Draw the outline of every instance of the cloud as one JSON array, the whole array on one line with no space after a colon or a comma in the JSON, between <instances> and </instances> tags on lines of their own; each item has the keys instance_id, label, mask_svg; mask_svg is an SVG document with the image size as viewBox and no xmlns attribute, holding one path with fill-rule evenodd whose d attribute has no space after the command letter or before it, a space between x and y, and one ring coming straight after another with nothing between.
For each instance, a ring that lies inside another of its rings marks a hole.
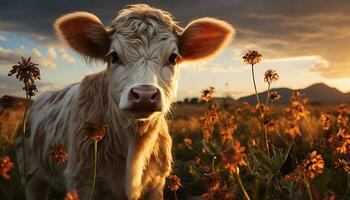
<instances>
[{"instance_id":1,"label":"cloud","mask_svg":"<svg viewBox=\"0 0 350 200\"><path fill-rule=\"evenodd\" d=\"M235 65L228 66L222 63L206 62L197 62L195 63L183 63L181 67L187 70L194 71L201 71L220 72L236 72L243 71L247 69L245 66L241 65L233 66Z\"/></svg>"},{"instance_id":2,"label":"cloud","mask_svg":"<svg viewBox=\"0 0 350 200\"><path fill-rule=\"evenodd\" d=\"M10 49L4 48L0 46L0 67L7 67L12 66L12 65L17 63L23 55L28 53L27 49L23 46L20 47L15 49Z\"/></svg>"},{"instance_id":3,"label":"cloud","mask_svg":"<svg viewBox=\"0 0 350 200\"><path fill-rule=\"evenodd\" d=\"M53 69L57 68L57 66L56 62L59 61L58 58L59 57L57 51L55 47L48 47L47 52L47 56L43 56L45 55L37 48L34 48L30 51L24 46L23 45L18 48L11 49L9 48L4 48L0 46L0 68L7 68L15 64L19 61L20 61L21 57L31 57L33 58L33 62L38 63L40 67L46 68L49 69ZM60 55L60 59L65 62L70 64L74 64L76 62L74 57L70 55L62 48L60 48L59 51Z\"/></svg>"},{"instance_id":4,"label":"cloud","mask_svg":"<svg viewBox=\"0 0 350 200\"><path fill-rule=\"evenodd\" d=\"M320 73L323 77L338 78L350 76L350 45L344 45L350 43L350 26L345 26L350 23L350 5L347 1L337 0L332 1L326 0L311 1L297 0L293 1L257 0L248 1L242 0L229 1L225 0L195 0L191 1L181 0L175 1L166 0L162 1L148 0L148 4L167 10L173 14L183 27L194 18L209 16L219 18L227 21L234 25L237 31L237 38L232 44L234 48L241 49L253 48L261 51L266 59L273 59L306 56L318 56L328 62L328 67L320 67L310 66L310 71ZM19 4L15 1L10 1L0 7L0 29L26 35L37 42L51 45L58 44L52 25L58 17L69 12L86 10L95 13L106 24L113 19L115 13L126 5L139 2L140 1L130 1L126 2L109 0L99 1L71 1L67 0L57 1L39 0L35 1L24 1ZM62 59L68 62L74 62L68 57L62 55ZM30 11L30 17L28 17L28 11Z\"/></svg>"},{"instance_id":5,"label":"cloud","mask_svg":"<svg viewBox=\"0 0 350 200\"><path fill-rule=\"evenodd\" d=\"M33 48L32 51L33 57L36 58L41 58L42 56L41 52L37 49L35 48Z\"/></svg>"},{"instance_id":6,"label":"cloud","mask_svg":"<svg viewBox=\"0 0 350 200\"><path fill-rule=\"evenodd\" d=\"M33 62L36 63L45 68L51 69L56 68L56 65L53 60L49 57L44 57L42 53L36 48L31 49L31 53L25 46L21 46L18 48L12 49L4 48L0 46L0 68L8 68L13 65L20 61L21 57L33 57Z\"/></svg>"},{"instance_id":7,"label":"cloud","mask_svg":"<svg viewBox=\"0 0 350 200\"><path fill-rule=\"evenodd\" d=\"M55 49L52 47L48 47L48 58L51 62L52 61L56 60L57 56Z\"/></svg>"},{"instance_id":8,"label":"cloud","mask_svg":"<svg viewBox=\"0 0 350 200\"><path fill-rule=\"evenodd\" d=\"M23 90L22 91L23 85L23 84L16 79L17 78L11 76L11 77L4 75L0 75L0 93L1 95L5 95L24 96L25 94ZM59 84L46 82L43 82L39 80L39 81L36 82L37 86L39 92L38 93L35 97L46 91L51 90L56 90L62 88Z\"/></svg>"},{"instance_id":9,"label":"cloud","mask_svg":"<svg viewBox=\"0 0 350 200\"><path fill-rule=\"evenodd\" d=\"M60 49L61 55L61 59L67 63L72 64L74 64L76 62L74 57L69 55L63 48Z\"/></svg>"},{"instance_id":10,"label":"cloud","mask_svg":"<svg viewBox=\"0 0 350 200\"><path fill-rule=\"evenodd\" d=\"M324 77L331 78L337 78L348 77L350 74L350 58L347 56L350 52L350 46L344 44L350 42L350 27L345 27L340 24L350 24L350 15L341 12L335 13L311 14L304 16L285 16L281 15L277 16L253 16L259 19L270 19L272 24L279 24L270 26L266 31L260 32L250 30L242 29L244 39L237 41L238 46L254 48L262 52L265 58L299 57L300 56L318 56L320 59L318 64L327 62L327 67L319 67L311 66L310 71L318 73ZM273 31L277 29L281 31Z\"/></svg>"},{"instance_id":11,"label":"cloud","mask_svg":"<svg viewBox=\"0 0 350 200\"><path fill-rule=\"evenodd\" d=\"M57 67L55 63L49 59L46 59L44 58L41 63L42 63L42 66L46 67L44 68L48 68L55 69Z\"/></svg>"},{"instance_id":12,"label":"cloud","mask_svg":"<svg viewBox=\"0 0 350 200\"><path fill-rule=\"evenodd\" d=\"M32 54L33 58L39 62L39 65L44 67L45 68L49 69L53 69L57 67L55 63L54 62L56 59L56 55L55 50L51 47L49 47L48 50L48 56L46 57L44 57L40 51L36 48L33 48L32 50ZM29 54L28 56L30 56Z\"/></svg>"},{"instance_id":13,"label":"cloud","mask_svg":"<svg viewBox=\"0 0 350 200\"><path fill-rule=\"evenodd\" d=\"M310 69L310 71L321 72L319 71L324 71L328 69L329 69L330 65L329 67L329 62L327 60L323 60L321 59L317 61Z\"/></svg>"}]
</instances>

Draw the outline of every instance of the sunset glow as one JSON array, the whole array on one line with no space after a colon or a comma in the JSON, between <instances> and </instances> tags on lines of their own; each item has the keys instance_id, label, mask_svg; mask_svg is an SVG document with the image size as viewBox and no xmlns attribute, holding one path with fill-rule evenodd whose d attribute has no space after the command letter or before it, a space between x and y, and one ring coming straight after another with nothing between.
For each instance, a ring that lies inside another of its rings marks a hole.
<instances>
[{"instance_id":1,"label":"sunset glow","mask_svg":"<svg viewBox=\"0 0 350 200\"><path fill-rule=\"evenodd\" d=\"M249 67L244 64L241 58L247 49L255 49L263 54L263 62L256 67L257 77L261 76L267 69L275 69L282 77L273 87L288 87L294 89L303 88L315 83L323 82L344 92L350 92L350 59L348 55L350 51L350 46L345 44L350 43L350 4L345 1L327 1L309 2L307 7L303 1L288 1L278 4L272 1L257 2L248 6L246 1L234 1L230 3L223 1L214 4L209 1L201 2L201 6L196 6L195 1L186 2L186 6L197 8L190 12L186 11L180 2L174 6L169 2L150 1L152 5L159 6L172 12L182 26L191 20L205 15L229 21L236 29L236 37L228 48L214 60L198 63L188 63L182 64L177 99L181 100L188 96L199 96L200 88L212 86L216 88L219 95L230 93L235 98L249 94L253 91L249 84ZM39 84L39 91L61 88L71 83L77 82L82 79L84 75L106 68L102 63L94 63L89 66L74 52L57 40L52 25L54 19L72 10L90 10L103 19L105 25L111 20L115 12L127 4L114 2L112 7L106 2L96 4L91 1L85 4L65 3L61 10L50 10L53 4L48 1L44 3L23 3L19 5L9 2L1 6L0 23L0 93L20 95L20 88L15 85L16 83L6 76L8 70L23 55L30 56L39 64L44 78ZM266 89L262 80L257 80L258 89L262 91ZM24 12L29 6L32 10L30 18Z\"/></svg>"}]
</instances>

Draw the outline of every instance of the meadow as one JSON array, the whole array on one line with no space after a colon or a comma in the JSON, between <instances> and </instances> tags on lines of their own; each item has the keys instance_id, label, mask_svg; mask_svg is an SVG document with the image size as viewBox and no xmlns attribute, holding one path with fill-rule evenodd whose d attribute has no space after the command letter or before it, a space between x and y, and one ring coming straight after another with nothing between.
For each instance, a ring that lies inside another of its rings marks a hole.
<instances>
[{"instance_id":1,"label":"meadow","mask_svg":"<svg viewBox=\"0 0 350 200\"><path fill-rule=\"evenodd\" d=\"M272 70L267 70L264 77L254 77L254 68L261 60L261 55L254 51L249 51L243 59L252 69L253 86L255 86L255 78L264 78L269 94L267 99L259 99L259 92L255 90L258 104L253 105L246 102L240 103L229 97L222 103L215 100L215 88L205 88L197 93L201 103L175 103L168 117L169 129L173 139L173 173L167 180L167 185L165 189L165 199L297 199L313 199L317 200L350 199L350 159L349 155L350 143L349 126L350 108L347 104L333 105L313 105L306 96L296 90L291 97L289 105L278 105L278 99L283 98L272 90L273 82L278 81L278 74ZM0 136L1 147L0 152L0 199L19 199L24 198L22 188L31 177L36 173L30 171L26 181L21 181L18 174L22 167L17 165L14 151L16 144L16 131L20 140L23 135L22 129L17 130L21 125L26 117L25 110L30 107L33 88L28 87L23 89L27 96L26 100L5 96L1 97ZM74 194L58 194L51 190L48 199L78 199ZM54 151L53 158L67 158Z\"/></svg>"}]
</instances>

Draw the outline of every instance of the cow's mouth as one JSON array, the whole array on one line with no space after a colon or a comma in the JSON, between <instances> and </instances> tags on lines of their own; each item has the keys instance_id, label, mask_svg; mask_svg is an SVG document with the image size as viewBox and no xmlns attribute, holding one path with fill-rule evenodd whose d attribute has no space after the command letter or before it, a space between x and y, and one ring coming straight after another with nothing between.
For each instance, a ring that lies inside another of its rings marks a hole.
<instances>
[{"instance_id":1,"label":"cow's mouth","mask_svg":"<svg viewBox=\"0 0 350 200\"><path fill-rule=\"evenodd\" d=\"M162 109L160 107L156 106L150 106L146 107L134 107L127 109L123 110L126 112L130 114L133 118L138 119L144 119L149 118L153 115L158 114L162 112Z\"/></svg>"}]
</instances>

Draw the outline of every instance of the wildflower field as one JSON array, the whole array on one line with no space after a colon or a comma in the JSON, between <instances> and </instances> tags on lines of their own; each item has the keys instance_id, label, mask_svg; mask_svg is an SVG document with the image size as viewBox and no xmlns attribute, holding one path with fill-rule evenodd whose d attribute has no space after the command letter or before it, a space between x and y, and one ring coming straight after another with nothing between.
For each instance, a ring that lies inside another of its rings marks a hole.
<instances>
[{"instance_id":1,"label":"wildflower field","mask_svg":"<svg viewBox=\"0 0 350 200\"><path fill-rule=\"evenodd\" d=\"M243 58L244 62L250 66L252 75L252 90L256 95L256 104L239 103L228 96L223 104L215 101L215 88L211 87L197 92L203 102L197 104L183 103L174 104L173 111L168 118L168 124L173 140L173 173L168 177L165 192L165 199L311 199L319 200L343 199L350 199L350 136L349 132L350 124L350 107L345 104L335 106L319 105L315 106L310 104L308 97L296 90L291 97L289 105L278 105L278 100L282 97L272 89L274 81L279 81L278 73L271 69L267 69L264 77L255 77L254 70L262 60L262 56L256 51L249 51ZM1 97L0 118L0 199L26 199L23 189L28 181L35 175L35 171L31 172L25 172L26 166L18 166L16 162L15 149L17 142L26 137L26 127L21 124L26 124L26 116L32 102L32 98L36 93L35 81L41 78L38 67L28 59L23 58L19 64L14 66L8 75L13 75L24 84L23 89L27 99L16 98L5 95ZM106 131L103 125L87 121L86 126L87 134L95 145L103 138ZM63 144L52 148L52 161L62 165L69 157ZM261 99L255 85L255 79L264 79L268 92L267 99ZM64 195L51 190L47 199L78 199L74 190ZM26 176L25 180L21 180L19 174L23 169ZM91 178L95 177L98 172L94 171Z\"/></svg>"}]
</instances>

